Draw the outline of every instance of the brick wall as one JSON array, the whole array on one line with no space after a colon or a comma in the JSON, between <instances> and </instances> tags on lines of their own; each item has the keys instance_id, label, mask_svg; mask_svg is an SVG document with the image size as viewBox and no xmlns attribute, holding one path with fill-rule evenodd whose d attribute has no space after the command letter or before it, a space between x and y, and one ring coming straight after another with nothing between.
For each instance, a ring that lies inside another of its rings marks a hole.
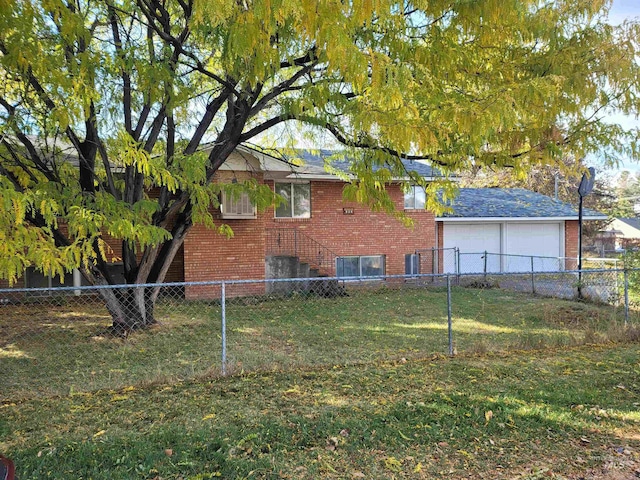
<instances>
[{"instance_id":1,"label":"brick wall","mask_svg":"<svg viewBox=\"0 0 640 480\"><path fill-rule=\"evenodd\" d=\"M258 212L256 219L222 219L220 211L212 211L217 226L223 223L229 225L234 233L232 239L200 225L195 225L189 232L184 243L184 281L189 282L227 280L264 279L265 273L265 242L264 227L266 212ZM195 286L186 288L186 297L191 299L198 298L220 298L219 287L203 286ZM215 181L229 182L234 178L241 181L251 175L249 172L222 172L217 173ZM247 295L264 293L264 285L262 283L233 288L237 295L243 294ZM262 174L252 174L258 181L262 181Z\"/></svg>"},{"instance_id":2,"label":"brick wall","mask_svg":"<svg viewBox=\"0 0 640 480\"><path fill-rule=\"evenodd\" d=\"M565 257L568 257L565 263L565 270L572 270L577 269L577 260L570 260L570 258L576 259L578 255L578 246L579 224L578 220L567 220L565 223Z\"/></svg>"},{"instance_id":3,"label":"brick wall","mask_svg":"<svg viewBox=\"0 0 640 480\"><path fill-rule=\"evenodd\" d=\"M406 227L398 220L383 212L373 212L366 206L356 203L344 202L342 198L343 182L316 181L311 183L311 218L301 219L276 218L272 209L266 212L265 228L297 228L339 256L362 255L385 255L386 265L386 273L392 275L405 273L405 254L413 253L418 249L432 248L435 244L435 221L433 213L422 210L411 210L406 212L414 221L413 229ZM404 197L399 185L392 185L387 188L398 210L403 211ZM352 214L345 214L343 208L349 209Z\"/></svg>"},{"instance_id":4,"label":"brick wall","mask_svg":"<svg viewBox=\"0 0 640 480\"><path fill-rule=\"evenodd\" d=\"M265 275L265 228L296 228L339 256L362 255L385 255L386 274L405 274L405 255L419 249L432 248L435 244L435 222L433 213L420 210L406 212L414 221L414 228L408 228L388 214L372 212L365 206L356 203L344 202L342 198L343 182L317 182L311 182L311 218L304 219L276 218L273 207L258 213L257 218L249 220L224 220L234 231L233 238L228 239L224 236L200 226L194 226L185 240L184 253L185 281L200 281L246 279L263 279ZM188 287L187 298L214 298L219 289L211 287ZM404 198L399 185L391 185L389 192L399 210L403 210ZM263 283L233 288L239 294L264 293ZM228 181L229 173L221 172L217 181ZM354 214L345 214L343 208L351 209ZM270 186L274 187L274 181L266 181ZM241 176L236 172L237 179L242 180Z\"/></svg>"}]
</instances>

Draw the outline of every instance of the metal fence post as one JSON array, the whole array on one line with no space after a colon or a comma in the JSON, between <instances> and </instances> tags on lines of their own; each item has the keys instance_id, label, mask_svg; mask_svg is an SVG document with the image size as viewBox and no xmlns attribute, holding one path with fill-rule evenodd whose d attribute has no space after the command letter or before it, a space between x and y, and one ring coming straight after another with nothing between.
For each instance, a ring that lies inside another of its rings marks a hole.
<instances>
[{"instance_id":1,"label":"metal fence post","mask_svg":"<svg viewBox=\"0 0 640 480\"><path fill-rule=\"evenodd\" d=\"M488 253L485 249L484 254L484 278L486 282L487 270L487 259Z\"/></svg>"},{"instance_id":2,"label":"metal fence post","mask_svg":"<svg viewBox=\"0 0 640 480\"><path fill-rule=\"evenodd\" d=\"M452 310L451 287L451 280L450 275L447 275L447 304L448 326L448 337L449 351L449 355L453 357L454 355L453 339L452 324Z\"/></svg>"},{"instance_id":3,"label":"metal fence post","mask_svg":"<svg viewBox=\"0 0 640 480\"><path fill-rule=\"evenodd\" d=\"M431 273L435 274L439 273L438 271L438 267L437 252L435 248L436 247L432 247L432 271ZM434 279L432 276L432 281L433 283Z\"/></svg>"},{"instance_id":4,"label":"metal fence post","mask_svg":"<svg viewBox=\"0 0 640 480\"><path fill-rule=\"evenodd\" d=\"M532 292L533 294L537 293L535 291L535 284L534 265L534 257L532 256L530 257L531 263L531 276Z\"/></svg>"},{"instance_id":5,"label":"metal fence post","mask_svg":"<svg viewBox=\"0 0 640 480\"><path fill-rule=\"evenodd\" d=\"M226 287L225 282L222 282L221 287L221 310L222 350L222 375L226 377L227 371L227 362L226 339Z\"/></svg>"},{"instance_id":6,"label":"metal fence post","mask_svg":"<svg viewBox=\"0 0 640 480\"><path fill-rule=\"evenodd\" d=\"M624 270L624 291L625 313L625 318L624 323L626 328L628 326L629 316L629 292L628 271L626 267Z\"/></svg>"},{"instance_id":7,"label":"metal fence post","mask_svg":"<svg viewBox=\"0 0 640 480\"><path fill-rule=\"evenodd\" d=\"M458 286L460 282L460 275L461 269L460 262L461 258L460 253L460 249L456 247L454 252L455 254L456 272L457 278L457 282Z\"/></svg>"}]
</instances>

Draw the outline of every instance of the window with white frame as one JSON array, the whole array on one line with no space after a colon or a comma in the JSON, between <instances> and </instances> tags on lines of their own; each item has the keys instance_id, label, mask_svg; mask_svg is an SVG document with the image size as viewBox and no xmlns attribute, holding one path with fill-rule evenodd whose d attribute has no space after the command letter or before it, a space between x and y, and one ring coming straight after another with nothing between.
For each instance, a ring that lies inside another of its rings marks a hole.
<instances>
[{"instance_id":1,"label":"window with white frame","mask_svg":"<svg viewBox=\"0 0 640 480\"><path fill-rule=\"evenodd\" d=\"M364 277L381 276L385 274L385 259L384 255L373 255L371 256L350 256L338 257L336 260L336 277Z\"/></svg>"},{"instance_id":2,"label":"window with white frame","mask_svg":"<svg viewBox=\"0 0 640 480\"><path fill-rule=\"evenodd\" d=\"M416 275L420 273L420 259L419 255L414 253L415 254L405 254L405 275Z\"/></svg>"},{"instance_id":3,"label":"window with white frame","mask_svg":"<svg viewBox=\"0 0 640 480\"><path fill-rule=\"evenodd\" d=\"M251 201L247 193L242 191L239 195L237 195L227 192L223 192L221 208L222 217L226 219L235 219L256 218L256 207Z\"/></svg>"},{"instance_id":4,"label":"window with white frame","mask_svg":"<svg viewBox=\"0 0 640 480\"><path fill-rule=\"evenodd\" d=\"M277 182L275 185L275 193L281 196L285 201L276 207L275 216L278 218L310 218L311 214L311 190L309 182L303 183L285 183Z\"/></svg>"},{"instance_id":5,"label":"window with white frame","mask_svg":"<svg viewBox=\"0 0 640 480\"><path fill-rule=\"evenodd\" d=\"M424 209L426 201L426 194L424 188L421 186L411 186L409 191L404 194L404 209Z\"/></svg>"}]
</instances>

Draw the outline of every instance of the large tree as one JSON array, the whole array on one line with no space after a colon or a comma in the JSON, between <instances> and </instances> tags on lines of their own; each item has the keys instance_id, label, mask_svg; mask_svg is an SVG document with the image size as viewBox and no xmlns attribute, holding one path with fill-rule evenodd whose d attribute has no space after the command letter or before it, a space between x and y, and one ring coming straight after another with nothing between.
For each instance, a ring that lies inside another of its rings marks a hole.
<instances>
[{"instance_id":1,"label":"large tree","mask_svg":"<svg viewBox=\"0 0 640 480\"><path fill-rule=\"evenodd\" d=\"M209 208L216 205L221 187L210 181L237 146L284 127L317 134L327 132L351 153L355 178L345 193L377 207L391 208L383 187L390 178L406 174L401 158L425 159L445 173L483 164L525 170L536 164L553 163L567 154L578 156L601 150L635 156L637 133L600 121L608 111L637 112L639 74L636 41L640 34L636 23L615 28L604 23L608 2L599 0L408 0L0 0L0 276L14 281L30 264L51 275L77 268L96 285L112 283L105 261L105 234L122 242L125 279L129 283L162 283L171 262L195 221L214 227ZM131 328L152 322L157 287L115 294L102 291L117 328ZM261 206L274 200L267 188L247 181L243 186ZM447 185L429 185L430 208L436 207L436 190ZM411 171L410 182L421 182Z\"/></svg>"},{"instance_id":2,"label":"large tree","mask_svg":"<svg viewBox=\"0 0 640 480\"><path fill-rule=\"evenodd\" d=\"M623 170L620 174L615 188L616 204L613 212L613 216L622 218L637 217L636 206L640 201L640 173L637 172L634 174L627 170Z\"/></svg>"}]
</instances>

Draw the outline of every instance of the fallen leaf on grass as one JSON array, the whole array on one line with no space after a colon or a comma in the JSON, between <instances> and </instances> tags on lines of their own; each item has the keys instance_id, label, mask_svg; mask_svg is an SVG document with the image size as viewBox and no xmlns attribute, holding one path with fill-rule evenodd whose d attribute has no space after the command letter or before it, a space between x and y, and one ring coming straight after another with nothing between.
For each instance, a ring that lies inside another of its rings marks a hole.
<instances>
[{"instance_id":1,"label":"fallen leaf on grass","mask_svg":"<svg viewBox=\"0 0 640 480\"><path fill-rule=\"evenodd\" d=\"M326 442L326 446L327 450L331 451L335 451L336 447L338 446L339 442L337 437L329 437Z\"/></svg>"},{"instance_id":2,"label":"fallen leaf on grass","mask_svg":"<svg viewBox=\"0 0 640 480\"><path fill-rule=\"evenodd\" d=\"M386 468L393 471L400 471L402 464L399 460L392 456L385 458L384 463Z\"/></svg>"},{"instance_id":3,"label":"fallen leaf on grass","mask_svg":"<svg viewBox=\"0 0 640 480\"><path fill-rule=\"evenodd\" d=\"M493 418L493 414L492 410L487 410L484 415L485 417L486 423L490 423L488 422Z\"/></svg>"}]
</instances>

